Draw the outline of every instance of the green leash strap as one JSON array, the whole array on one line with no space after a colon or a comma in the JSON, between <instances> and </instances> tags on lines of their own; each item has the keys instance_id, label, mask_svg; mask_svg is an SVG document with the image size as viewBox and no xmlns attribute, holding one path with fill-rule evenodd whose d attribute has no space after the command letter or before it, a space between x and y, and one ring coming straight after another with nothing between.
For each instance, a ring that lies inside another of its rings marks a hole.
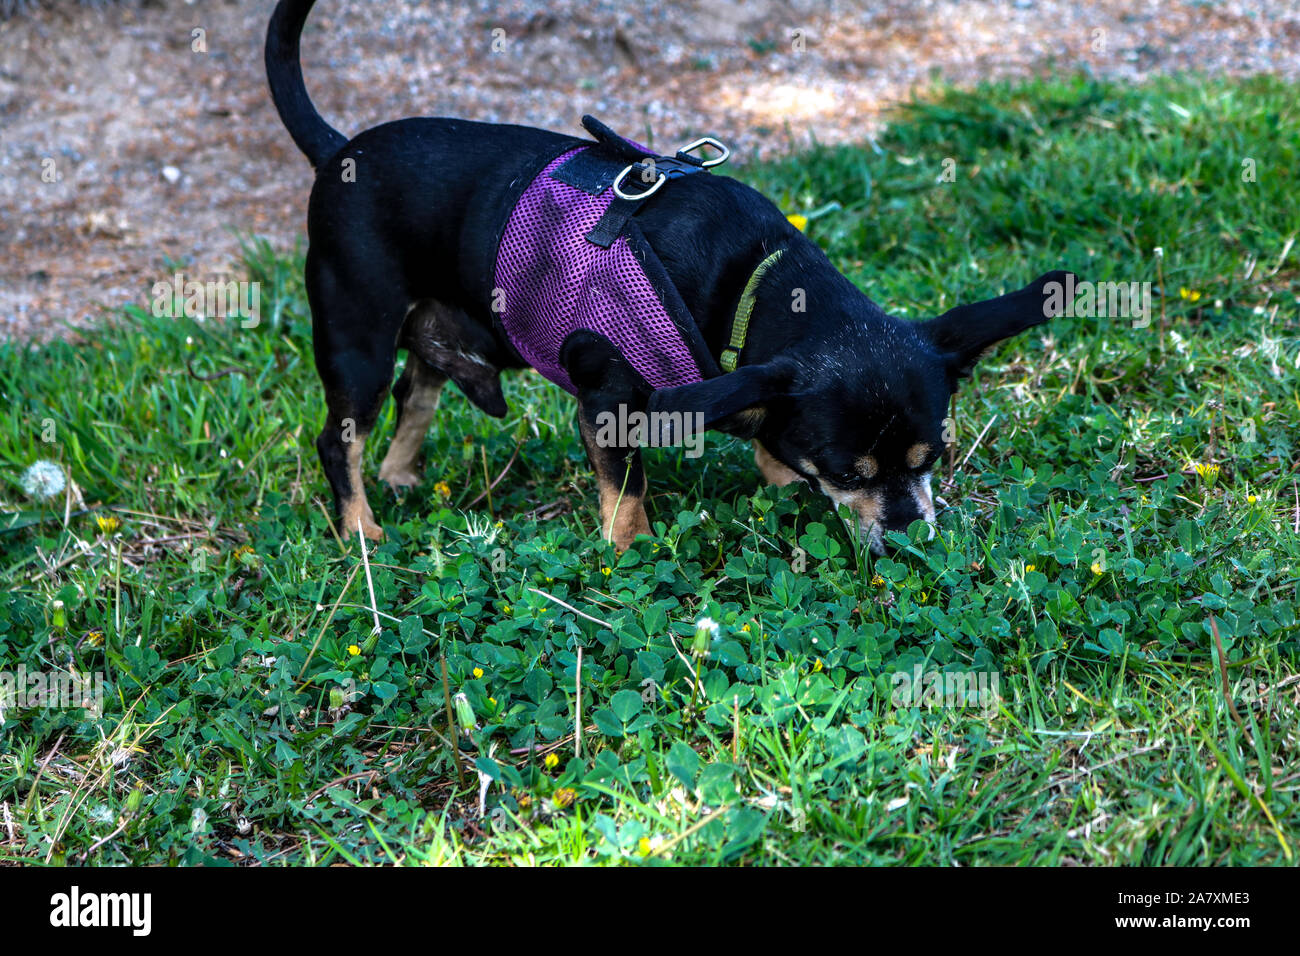
<instances>
[{"instance_id":1,"label":"green leash strap","mask_svg":"<svg viewBox=\"0 0 1300 956\"><path fill-rule=\"evenodd\" d=\"M723 351L720 357L720 366L724 372L731 372L736 369L739 355L744 346L747 336L749 323L755 303L758 285L768 269L778 261L783 254L784 249L779 249L762 260L751 275L742 293L732 325L730 343Z\"/></svg>"}]
</instances>

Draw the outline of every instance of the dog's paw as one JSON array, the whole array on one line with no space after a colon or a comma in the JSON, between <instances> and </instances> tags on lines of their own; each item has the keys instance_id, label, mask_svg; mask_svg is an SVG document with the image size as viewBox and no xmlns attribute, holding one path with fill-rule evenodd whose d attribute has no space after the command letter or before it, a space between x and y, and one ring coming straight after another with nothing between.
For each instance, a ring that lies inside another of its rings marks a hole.
<instances>
[{"instance_id":1,"label":"dog's paw","mask_svg":"<svg viewBox=\"0 0 1300 956\"><path fill-rule=\"evenodd\" d=\"M386 463L381 468L379 474L380 480L386 483L395 491L405 491L415 487L421 483L423 477L410 467L394 466L388 467Z\"/></svg>"},{"instance_id":2,"label":"dog's paw","mask_svg":"<svg viewBox=\"0 0 1300 956\"><path fill-rule=\"evenodd\" d=\"M344 509L342 520L344 534L349 537L356 534L358 527L367 539L378 542L384 540L385 536L383 530L377 523L368 505L363 501L358 505L353 505Z\"/></svg>"},{"instance_id":3,"label":"dog's paw","mask_svg":"<svg viewBox=\"0 0 1300 956\"><path fill-rule=\"evenodd\" d=\"M615 547L616 552L620 554L629 549L638 535L651 535L652 533L642 502L636 502L634 507L628 509L626 513L620 512L616 517L606 537Z\"/></svg>"}]
</instances>

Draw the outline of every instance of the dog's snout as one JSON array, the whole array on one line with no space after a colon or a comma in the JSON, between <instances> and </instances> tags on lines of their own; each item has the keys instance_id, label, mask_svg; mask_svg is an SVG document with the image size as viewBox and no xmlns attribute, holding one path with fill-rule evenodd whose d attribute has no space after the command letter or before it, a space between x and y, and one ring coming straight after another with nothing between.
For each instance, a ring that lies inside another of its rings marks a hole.
<instances>
[{"instance_id":1,"label":"dog's snout","mask_svg":"<svg viewBox=\"0 0 1300 956\"><path fill-rule=\"evenodd\" d=\"M927 483L920 494L917 489L908 489L908 493L886 497L879 512L871 522L863 522L861 529L873 552L879 556L893 553L896 549L885 536L892 531L905 535L916 521L925 521L928 527L928 537L932 539L935 534L935 518Z\"/></svg>"},{"instance_id":2,"label":"dog's snout","mask_svg":"<svg viewBox=\"0 0 1300 956\"><path fill-rule=\"evenodd\" d=\"M934 522L918 512L906 520L899 519L895 520L887 519L883 524L879 523L861 527L863 538L867 541L872 551L878 556L893 554L897 549L886 537L887 532L895 532L906 535L914 521L925 520L928 530L928 539L933 539L935 532Z\"/></svg>"},{"instance_id":3,"label":"dog's snout","mask_svg":"<svg viewBox=\"0 0 1300 956\"><path fill-rule=\"evenodd\" d=\"M848 506L855 514L862 539L876 556L886 555L892 548L887 544L885 535L890 532L906 533L914 522L921 520L929 524L929 538L935 536L933 499L929 491L929 480L925 478L914 484L900 488L847 492L839 490L821 481L822 488L836 504Z\"/></svg>"},{"instance_id":4,"label":"dog's snout","mask_svg":"<svg viewBox=\"0 0 1300 956\"><path fill-rule=\"evenodd\" d=\"M925 517L915 502L907 499L889 502L885 510L884 525L886 531L906 533L912 523Z\"/></svg>"}]
</instances>

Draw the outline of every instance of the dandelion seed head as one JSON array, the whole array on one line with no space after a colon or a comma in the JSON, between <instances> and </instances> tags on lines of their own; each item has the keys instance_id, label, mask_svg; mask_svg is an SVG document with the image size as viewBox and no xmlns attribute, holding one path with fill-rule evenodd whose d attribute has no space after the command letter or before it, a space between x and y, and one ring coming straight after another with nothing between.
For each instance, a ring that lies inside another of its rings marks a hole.
<instances>
[{"instance_id":1,"label":"dandelion seed head","mask_svg":"<svg viewBox=\"0 0 1300 956\"><path fill-rule=\"evenodd\" d=\"M67 482L63 470L58 464L45 460L39 460L31 465L22 475L21 482L24 491L29 497L40 500L47 500L55 497L64 491Z\"/></svg>"}]
</instances>

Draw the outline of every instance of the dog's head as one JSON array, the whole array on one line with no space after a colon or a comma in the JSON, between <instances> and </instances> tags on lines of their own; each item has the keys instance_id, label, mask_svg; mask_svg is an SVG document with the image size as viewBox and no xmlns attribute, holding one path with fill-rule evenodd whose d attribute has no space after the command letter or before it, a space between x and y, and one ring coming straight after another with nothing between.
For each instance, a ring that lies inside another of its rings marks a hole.
<instances>
[{"instance_id":1,"label":"dog's head","mask_svg":"<svg viewBox=\"0 0 1300 956\"><path fill-rule=\"evenodd\" d=\"M1057 315L1068 273L1054 271L1025 288L994 299L957 307L928 322L894 320L875 312L869 320L836 323L832 334L820 334L816 320L809 320L807 339L796 340L771 360L692 385L660 390L651 397L650 410L699 412L706 424L759 440L769 454L855 515L863 537L877 554L885 553L884 532L905 531L917 519L932 524L936 515L929 473L945 449L950 397L981 355L1002 341Z\"/></svg>"}]
</instances>

